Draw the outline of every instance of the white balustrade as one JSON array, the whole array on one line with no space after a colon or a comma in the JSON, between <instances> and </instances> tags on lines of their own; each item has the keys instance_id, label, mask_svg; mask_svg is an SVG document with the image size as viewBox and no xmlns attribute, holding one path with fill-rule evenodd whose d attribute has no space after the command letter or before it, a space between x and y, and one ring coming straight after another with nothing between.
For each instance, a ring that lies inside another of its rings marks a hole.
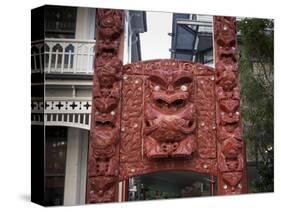
<instances>
[{"instance_id":1,"label":"white balustrade","mask_svg":"<svg viewBox=\"0 0 281 212\"><path fill-rule=\"evenodd\" d=\"M94 48L95 44L95 40L62 39L46 38L45 40L33 41L31 51L31 57L32 73L50 73L73 74L86 74L90 75L93 74Z\"/></svg>"},{"instance_id":2,"label":"white balustrade","mask_svg":"<svg viewBox=\"0 0 281 212\"><path fill-rule=\"evenodd\" d=\"M91 114L91 106L92 102L91 99L72 99L74 100L69 99L65 100L65 99L60 100L58 99L49 99L44 101L40 99L33 99L31 106L31 113L32 111L31 118L32 124L37 125L41 125L45 124L47 126L64 126L80 128L90 130Z\"/></svg>"}]
</instances>

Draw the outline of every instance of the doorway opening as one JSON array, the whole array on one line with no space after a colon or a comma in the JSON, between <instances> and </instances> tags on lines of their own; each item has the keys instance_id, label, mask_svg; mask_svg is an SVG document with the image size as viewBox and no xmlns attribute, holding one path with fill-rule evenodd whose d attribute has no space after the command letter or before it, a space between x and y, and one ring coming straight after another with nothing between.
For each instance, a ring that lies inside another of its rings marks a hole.
<instances>
[{"instance_id":1,"label":"doorway opening","mask_svg":"<svg viewBox=\"0 0 281 212\"><path fill-rule=\"evenodd\" d=\"M197 173L193 172L179 171L168 171L163 172L159 172L135 177L129 179L128 197L128 201L146 200L161 199L181 198L192 197L208 196L212 196L216 194L216 177L205 174Z\"/></svg>"}]
</instances>

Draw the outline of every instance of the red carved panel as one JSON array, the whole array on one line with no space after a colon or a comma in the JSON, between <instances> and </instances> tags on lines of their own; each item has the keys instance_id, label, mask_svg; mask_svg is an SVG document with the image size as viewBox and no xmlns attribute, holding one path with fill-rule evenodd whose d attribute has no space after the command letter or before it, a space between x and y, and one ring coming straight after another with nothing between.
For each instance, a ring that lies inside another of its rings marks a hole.
<instances>
[{"instance_id":1,"label":"red carved panel","mask_svg":"<svg viewBox=\"0 0 281 212\"><path fill-rule=\"evenodd\" d=\"M197 110L198 116L197 115L198 127L197 132L198 152L201 158L216 158L216 152L217 154L216 145L216 131L215 108L215 84L214 82L215 78L212 74L212 76L197 76L197 94L195 103L196 103Z\"/></svg>"},{"instance_id":2,"label":"red carved panel","mask_svg":"<svg viewBox=\"0 0 281 212\"><path fill-rule=\"evenodd\" d=\"M121 129L121 133L120 154L120 162L122 163L129 162L127 163L135 162L139 161L142 157L142 134L143 126L142 128L143 116L143 93L144 87L143 85L145 76L129 75L124 74L123 78L122 95L122 110Z\"/></svg>"},{"instance_id":3,"label":"red carved panel","mask_svg":"<svg viewBox=\"0 0 281 212\"><path fill-rule=\"evenodd\" d=\"M122 50L121 41L123 30L123 12L118 10L102 9L97 9L97 23L96 27L97 31L95 66L95 73L93 81L93 101L91 126L89 150L88 165L87 198L87 203L106 202L110 202L117 201L117 187L119 172L119 159L120 127L120 113L121 109L120 100L122 68Z\"/></svg>"},{"instance_id":4,"label":"red carved panel","mask_svg":"<svg viewBox=\"0 0 281 212\"><path fill-rule=\"evenodd\" d=\"M239 72L238 65L238 57L236 31L236 22L234 17L214 17L214 27L216 76L216 96L217 130L218 171L218 194L238 194L247 192L246 171L245 149L245 145L242 139L241 132L240 97Z\"/></svg>"},{"instance_id":5,"label":"red carved panel","mask_svg":"<svg viewBox=\"0 0 281 212\"><path fill-rule=\"evenodd\" d=\"M184 61L174 60L154 60L134 63L124 66L122 97L121 131L120 162L120 179L126 179L130 177L158 171L169 170L188 170L216 174L216 133L215 126L216 122L215 113L215 74L214 69L202 65Z\"/></svg>"},{"instance_id":6,"label":"red carved panel","mask_svg":"<svg viewBox=\"0 0 281 212\"><path fill-rule=\"evenodd\" d=\"M235 18L229 17L214 17L215 63L216 69L196 63L171 59L145 61L130 64L123 66L122 61L123 12L118 10L98 9L97 16L97 38L93 95L93 101L89 153L88 166L87 201L91 203L98 202L110 202L117 201L117 183L128 178L153 172L172 170L183 170L207 173L218 177L218 194L237 194L247 192L245 146L241 134L240 93Z\"/></svg>"}]
</instances>

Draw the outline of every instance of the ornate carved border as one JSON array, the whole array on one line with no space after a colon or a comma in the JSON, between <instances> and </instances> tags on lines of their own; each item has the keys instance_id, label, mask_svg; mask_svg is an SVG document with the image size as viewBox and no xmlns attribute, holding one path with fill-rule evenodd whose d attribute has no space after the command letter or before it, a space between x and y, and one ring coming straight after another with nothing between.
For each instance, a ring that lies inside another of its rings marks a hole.
<instances>
[{"instance_id":1,"label":"ornate carved border","mask_svg":"<svg viewBox=\"0 0 281 212\"><path fill-rule=\"evenodd\" d=\"M247 192L246 167L245 146L241 134L242 128L241 124L240 103L240 87L239 80L238 55L236 29L236 21L234 17L215 16L214 19L215 58L216 74L216 95L217 137L218 170L218 194L238 194Z\"/></svg>"},{"instance_id":2,"label":"ornate carved border","mask_svg":"<svg viewBox=\"0 0 281 212\"><path fill-rule=\"evenodd\" d=\"M87 199L87 203L107 202L112 202L117 201L118 195L117 188L119 180L118 178L119 172L119 145L120 123L120 112L121 108L120 104L121 78L122 74L123 38L124 12L120 10L104 9L97 9L97 15L96 30L97 34L96 43L95 70L93 81L93 101L92 114L89 149L88 166Z\"/></svg>"}]
</instances>

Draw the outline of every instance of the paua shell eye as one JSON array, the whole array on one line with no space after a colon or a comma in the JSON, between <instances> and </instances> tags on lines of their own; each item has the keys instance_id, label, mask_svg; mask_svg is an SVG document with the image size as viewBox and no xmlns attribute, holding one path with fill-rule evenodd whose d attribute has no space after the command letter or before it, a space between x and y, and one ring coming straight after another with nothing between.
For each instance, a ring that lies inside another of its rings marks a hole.
<instances>
[{"instance_id":1,"label":"paua shell eye","mask_svg":"<svg viewBox=\"0 0 281 212\"><path fill-rule=\"evenodd\" d=\"M157 86L154 86L154 91L159 91L160 90L160 86L159 85L155 85Z\"/></svg>"},{"instance_id":2,"label":"paua shell eye","mask_svg":"<svg viewBox=\"0 0 281 212\"><path fill-rule=\"evenodd\" d=\"M183 85L179 88L183 91L187 91L187 86L185 85Z\"/></svg>"}]
</instances>

